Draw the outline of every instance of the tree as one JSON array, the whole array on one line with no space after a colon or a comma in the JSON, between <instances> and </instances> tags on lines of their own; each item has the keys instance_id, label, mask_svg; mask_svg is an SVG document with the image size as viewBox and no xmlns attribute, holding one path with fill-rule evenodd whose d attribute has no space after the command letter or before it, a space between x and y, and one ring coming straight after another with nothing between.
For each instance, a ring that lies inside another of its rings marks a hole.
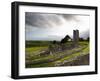
<instances>
[{"instance_id":1,"label":"tree","mask_svg":"<svg viewBox=\"0 0 100 81\"><path fill-rule=\"evenodd\" d=\"M84 41L84 38L79 38L79 41Z\"/></svg>"},{"instance_id":2,"label":"tree","mask_svg":"<svg viewBox=\"0 0 100 81\"><path fill-rule=\"evenodd\" d=\"M89 37L85 40L89 41Z\"/></svg>"},{"instance_id":3,"label":"tree","mask_svg":"<svg viewBox=\"0 0 100 81\"><path fill-rule=\"evenodd\" d=\"M69 34L68 36L67 34L61 41L61 43L65 43L68 42L68 41L70 38Z\"/></svg>"},{"instance_id":4,"label":"tree","mask_svg":"<svg viewBox=\"0 0 100 81\"><path fill-rule=\"evenodd\" d=\"M53 44L56 44L58 42L55 40L54 39Z\"/></svg>"}]
</instances>

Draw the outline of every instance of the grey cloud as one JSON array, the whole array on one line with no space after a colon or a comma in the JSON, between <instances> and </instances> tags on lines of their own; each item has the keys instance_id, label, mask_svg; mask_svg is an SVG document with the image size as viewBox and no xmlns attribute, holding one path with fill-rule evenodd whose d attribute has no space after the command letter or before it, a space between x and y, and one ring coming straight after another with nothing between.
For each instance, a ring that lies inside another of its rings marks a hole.
<instances>
[{"instance_id":1,"label":"grey cloud","mask_svg":"<svg viewBox=\"0 0 100 81\"><path fill-rule=\"evenodd\" d=\"M85 31L84 31L80 33L80 37L85 38L83 39L87 39L90 35L89 36L90 32L91 31L87 30Z\"/></svg>"},{"instance_id":2,"label":"grey cloud","mask_svg":"<svg viewBox=\"0 0 100 81\"><path fill-rule=\"evenodd\" d=\"M77 18L77 15L69 14L64 14L60 15L66 20L68 21L72 21L72 20L77 22L81 21Z\"/></svg>"},{"instance_id":3,"label":"grey cloud","mask_svg":"<svg viewBox=\"0 0 100 81\"><path fill-rule=\"evenodd\" d=\"M81 20L77 18L79 17L76 17L79 15L69 14L50 14L36 13L30 12L26 12L25 15L25 24L29 25L33 27L42 27L40 28L44 27L42 28L47 27L55 27L56 25L56 27L62 24L63 23L62 19L63 19L67 22L73 21L78 22Z\"/></svg>"},{"instance_id":4,"label":"grey cloud","mask_svg":"<svg viewBox=\"0 0 100 81\"><path fill-rule=\"evenodd\" d=\"M65 20L70 21L80 22L81 20L81 19L77 17L80 16L90 16L87 14L60 14Z\"/></svg>"},{"instance_id":5,"label":"grey cloud","mask_svg":"<svg viewBox=\"0 0 100 81\"><path fill-rule=\"evenodd\" d=\"M25 17L26 18L25 21L26 24L36 27L54 27L52 26L59 24L57 25L61 24L61 20L60 19L58 16L59 15L53 14L42 14L38 13L26 12Z\"/></svg>"}]
</instances>

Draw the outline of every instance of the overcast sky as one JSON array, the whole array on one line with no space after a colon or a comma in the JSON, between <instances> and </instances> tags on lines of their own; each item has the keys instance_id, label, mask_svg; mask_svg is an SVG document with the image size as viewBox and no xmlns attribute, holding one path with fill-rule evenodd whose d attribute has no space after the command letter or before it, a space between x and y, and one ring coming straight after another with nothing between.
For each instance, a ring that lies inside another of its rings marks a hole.
<instances>
[{"instance_id":1,"label":"overcast sky","mask_svg":"<svg viewBox=\"0 0 100 81\"><path fill-rule=\"evenodd\" d=\"M76 14L78 15L74 14L46 14L40 13L26 12L25 15L25 39L28 40L60 40L67 35L71 36L72 38L73 34L73 30L78 29L80 33L80 37L84 37L85 38L89 36L89 15L82 15L82 14L80 15Z\"/></svg>"}]
</instances>

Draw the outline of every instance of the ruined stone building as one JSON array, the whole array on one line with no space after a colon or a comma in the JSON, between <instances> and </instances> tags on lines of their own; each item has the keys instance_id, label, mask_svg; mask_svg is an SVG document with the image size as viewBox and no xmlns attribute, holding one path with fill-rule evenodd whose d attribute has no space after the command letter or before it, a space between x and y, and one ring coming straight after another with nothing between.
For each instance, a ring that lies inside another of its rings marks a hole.
<instances>
[{"instance_id":1,"label":"ruined stone building","mask_svg":"<svg viewBox=\"0 0 100 81\"><path fill-rule=\"evenodd\" d=\"M78 45L79 39L79 30L73 30L73 41L74 45Z\"/></svg>"}]
</instances>

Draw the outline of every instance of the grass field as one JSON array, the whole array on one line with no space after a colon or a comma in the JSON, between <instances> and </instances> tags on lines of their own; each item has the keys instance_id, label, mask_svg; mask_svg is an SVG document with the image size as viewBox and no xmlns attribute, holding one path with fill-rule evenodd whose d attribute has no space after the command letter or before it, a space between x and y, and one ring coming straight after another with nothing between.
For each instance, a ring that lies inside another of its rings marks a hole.
<instances>
[{"instance_id":1,"label":"grass field","mask_svg":"<svg viewBox=\"0 0 100 81\"><path fill-rule=\"evenodd\" d=\"M40 55L42 52L48 50L49 46L53 44L52 43L52 41L26 41L26 45L25 52L26 53L25 56L25 64L26 68L30 68L41 67L48 67L63 66L68 66L83 65L89 65L89 58L86 57L89 57L89 42L85 41L79 42L78 46L74 47L73 47L70 49L66 49L62 51L57 52L53 52L51 56L51 54L44 55ZM65 43L66 46L70 46L72 43L73 42L69 42ZM53 45L55 47L58 45Z\"/></svg>"}]
</instances>

